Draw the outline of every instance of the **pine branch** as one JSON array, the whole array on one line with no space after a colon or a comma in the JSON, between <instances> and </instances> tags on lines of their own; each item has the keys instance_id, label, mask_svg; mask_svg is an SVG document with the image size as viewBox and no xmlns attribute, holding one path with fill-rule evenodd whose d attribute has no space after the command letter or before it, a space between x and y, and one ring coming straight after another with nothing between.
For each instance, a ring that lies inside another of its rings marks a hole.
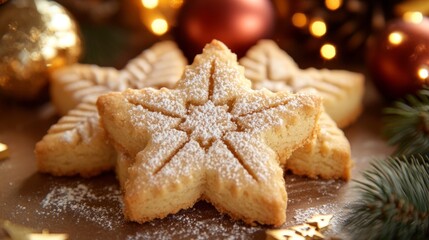
<instances>
[{"instance_id":1,"label":"pine branch","mask_svg":"<svg viewBox=\"0 0 429 240\"><path fill-rule=\"evenodd\" d=\"M429 156L418 156L389 158L373 162L368 170L363 173L364 180L357 181L356 189L358 196L356 200L348 208L345 219L344 228L347 233L351 234L352 239L429 239Z\"/></svg>"},{"instance_id":2,"label":"pine branch","mask_svg":"<svg viewBox=\"0 0 429 240\"><path fill-rule=\"evenodd\" d=\"M410 95L403 99L394 103L393 107L385 108L384 111L384 134L388 139L388 143L391 145L397 146L396 152L393 154L397 156L417 154L428 155L429 153L429 88L425 87L415 95Z\"/></svg>"}]
</instances>

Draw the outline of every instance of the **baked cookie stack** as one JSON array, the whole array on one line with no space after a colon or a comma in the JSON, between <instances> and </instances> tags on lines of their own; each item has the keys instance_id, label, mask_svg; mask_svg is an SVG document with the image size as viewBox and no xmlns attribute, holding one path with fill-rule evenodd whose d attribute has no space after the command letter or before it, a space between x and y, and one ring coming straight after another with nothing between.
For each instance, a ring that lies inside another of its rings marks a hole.
<instances>
[{"instance_id":1,"label":"baked cookie stack","mask_svg":"<svg viewBox=\"0 0 429 240\"><path fill-rule=\"evenodd\" d=\"M116 171L124 196L124 212L127 219L141 223L166 216L192 206L201 199L209 202L220 211L250 224L259 223L279 226L286 221L287 196L284 178L284 170L313 178L338 179L349 180L351 163L350 145L342 132L324 109L325 99L321 92L307 87L292 92L289 87L275 93L265 88L255 90L248 79L255 75L255 70L266 65L245 58L240 61L245 67L239 65L236 56L221 42L215 40L203 49L203 53L197 56L192 64L167 76L175 83L159 89L163 84L145 87L143 79L147 76L144 63L136 64L137 60L131 61L123 72L112 69L96 73L100 68L79 66L72 72L82 74L71 78L67 71L59 74L58 81L57 86L68 94L74 103L56 103L65 109L72 108L48 133L36 146L36 155L40 171L58 175L73 175L92 176L116 166ZM167 52L176 52L176 56L164 62L165 66L183 66L183 57L174 46L167 51L148 50L153 57L153 64ZM84 83L93 87L85 87L75 79L92 79ZM63 89L73 89L77 92L91 92L91 94L75 94ZM259 74L257 79L270 79L270 75ZM251 50L249 54L253 56L255 51ZM162 79L159 74L154 79ZM290 71L298 71L296 67Z\"/></svg>"},{"instance_id":2,"label":"baked cookie stack","mask_svg":"<svg viewBox=\"0 0 429 240\"><path fill-rule=\"evenodd\" d=\"M100 97L97 102L100 118L110 140L121 155L129 157L130 166L125 176L124 191L125 214L131 221L144 222L157 218L161 218L185 208L192 207L197 200L205 200L211 203L220 211L251 224L256 222L264 224L281 225L286 219L287 198L283 173L280 159L288 159L294 151L310 141L314 136L321 109L321 99L316 94L292 94L288 92L274 93L265 89L252 91L250 81L244 78L244 68L238 65L236 57L225 45L218 41L213 41L204 48L203 53L195 58L194 63L186 68L183 76L173 89L159 89L146 88L139 90L127 90L121 93L111 93Z\"/></svg>"},{"instance_id":3,"label":"baked cookie stack","mask_svg":"<svg viewBox=\"0 0 429 240\"><path fill-rule=\"evenodd\" d=\"M257 89L266 88L272 91L288 91L295 92L310 91L322 97L324 108L317 124L318 128L316 136L312 141L296 151L289 159L285 159L284 163L287 170L291 170L294 174L307 176L312 178L339 179L349 180L350 176L350 170L352 163L350 145L342 130L337 127L346 127L356 120L362 110L362 101L364 90L364 78L362 74L341 70L331 70L323 69L319 70L312 68L301 70L290 56L276 45L272 40L260 40L258 44L251 48L239 62L245 67L245 77L252 81L253 88Z\"/></svg>"},{"instance_id":4,"label":"baked cookie stack","mask_svg":"<svg viewBox=\"0 0 429 240\"><path fill-rule=\"evenodd\" d=\"M113 169L115 165L117 156L116 152L107 140L104 129L99 125L99 116L95 104L99 95L113 91L122 91L128 88L155 87L172 87L182 75L186 61L182 53L173 42L165 41L156 44L132 60L121 71L113 68L90 65L78 64L59 70L53 74L51 91L52 101L58 112L64 116L48 130L47 134L36 144L35 153L39 171L61 176L80 175L86 177L93 176L105 171Z\"/></svg>"}]
</instances>

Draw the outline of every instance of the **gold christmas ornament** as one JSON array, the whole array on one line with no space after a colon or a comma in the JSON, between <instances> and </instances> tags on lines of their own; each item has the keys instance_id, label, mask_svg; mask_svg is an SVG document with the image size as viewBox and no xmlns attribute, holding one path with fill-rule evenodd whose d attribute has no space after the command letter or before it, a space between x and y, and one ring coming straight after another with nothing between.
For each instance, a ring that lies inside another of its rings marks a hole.
<instances>
[{"instance_id":1,"label":"gold christmas ornament","mask_svg":"<svg viewBox=\"0 0 429 240\"><path fill-rule=\"evenodd\" d=\"M62 66L74 63L77 61L81 53L81 42L77 25L66 10L60 5L52 1L42 0L14 0L4 5L0 9L0 94L20 100L31 100L37 98L42 90L48 83L49 73L53 70Z\"/></svg>"}]
</instances>

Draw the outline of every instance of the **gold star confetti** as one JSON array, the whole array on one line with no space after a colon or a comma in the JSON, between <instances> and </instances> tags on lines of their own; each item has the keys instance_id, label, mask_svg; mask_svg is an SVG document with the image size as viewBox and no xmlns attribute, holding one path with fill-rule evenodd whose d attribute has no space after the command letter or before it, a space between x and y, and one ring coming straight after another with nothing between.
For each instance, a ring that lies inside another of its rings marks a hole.
<instances>
[{"instance_id":1,"label":"gold star confetti","mask_svg":"<svg viewBox=\"0 0 429 240\"><path fill-rule=\"evenodd\" d=\"M50 234L48 230L44 230L40 233L37 233L36 230L27 227L12 223L10 221L4 220L3 219L1 226L1 228L5 230L8 236L11 240L64 240L68 239L68 234L60 233L51 233Z\"/></svg>"},{"instance_id":2,"label":"gold star confetti","mask_svg":"<svg viewBox=\"0 0 429 240\"><path fill-rule=\"evenodd\" d=\"M9 157L9 153L8 146L6 144L0 143L0 160L1 160L5 159Z\"/></svg>"},{"instance_id":3,"label":"gold star confetti","mask_svg":"<svg viewBox=\"0 0 429 240\"><path fill-rule=\"evenodd\" d=\"M276 229L274 230L267 230L266 232L267 236L267 240L305 240L305 237L302 236L298 234L294 231L289 229Z\"/></svg>"},{"instance_id":4,"label":"gold star confetti","mask_svg":"<svg viewBox=\"0 0 429 240\"><path fill-rule=\"evenodd\" d=\"M314 226L318 228L316 229L321 229L326 227L329 225L331 218L332 220L333 215L331 214L327 215L316 215L309 219L307 221L308 224Z\"/></svg>"},{"instance_id":5,"label":"gold star confetti","mask_svg":"<svg viewBox=\"0 0 429 240\"><path fill-rule=\"evenodd\" d=\"M305 223L304 224L291 227L291 229L295 230L297 232L301 235L305 237L309 237L313 238L318 237L322 239L324 239L324 235L317 231L315 227Z\"/></svg>"},{"instance_id":6,"label":"gold star confetti","mask_svg":"<svg viewBox=\"0 0 429 240\"><path fill-rule=\"evenodd\" d=\"M290 227L286 229L274 229L266 231L267 239L274 240L302 240L310 238L311 239L325 239L325 236L319 231L324 228L328 226L333 216L331 213L327 215L315 215L306 221L306 223L299 225Z\"/></svg>"}]
</instances>

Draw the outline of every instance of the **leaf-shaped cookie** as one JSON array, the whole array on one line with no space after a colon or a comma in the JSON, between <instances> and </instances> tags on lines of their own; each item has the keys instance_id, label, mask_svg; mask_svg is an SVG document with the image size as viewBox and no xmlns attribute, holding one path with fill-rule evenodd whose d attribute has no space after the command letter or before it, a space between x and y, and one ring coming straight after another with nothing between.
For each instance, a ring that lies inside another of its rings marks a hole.
<instances>
[{"instance_id":1,"label":"leaf-shaped cookie","mask_svg":"<svg viewBox=\"0 0 429 240\"><path fill-rule=\"evenodd\" d=\"M295 92L305 88L315 88L323 98L325 110L337 124L341 128L345 127L352 123L360 115L362 108L362 101L364 89L364 78L362 74L341 70L330 70L324 69L318 70L313 68L305 69L300 69L290 56L276 45L276 43L270 40L261 40L258 44L253 47L247 52L246 56L240 59L240 64L245 67L245 76L252 81L253 88L257 89L266 88L273 91L278 91L291 90Z\"/></svg>"},{"instance_id":2,"label":"leaf-shaped cookie","mask_svg":"<svg viewBox=\"0 0 429 240\"><path fill-rule=\"evenodd\" d=\"M104 171L112 169L115 165L116 153L112 147L108 144L104 129L100 126L98 113L95 104L97 98L88 95L77 107L73 109L50 128L44 138L36 144L35 152L39 171L49 173L53 175L60 176L80 175L86 177L94 176Z\"/></svg>"},{"instance_id":3,"label":"leaf-shaped cookie","mask_svg":"<svg viewBox=\"0 0 429 240\"><path fill-rule=\"evenodd\" d=\"M132 88L153 87L157 88L164 87L172 87L181 75L186 64L186 60L174 42L168 41L158 43L154 44L151 48L144 51L134 59L130 60L128 64L121 70L109 67L100 67L96 65L81 64L77 64L57 70L52 74L51 91L52 102L62 116L75 107L81 102L83 98L90 95L95 96L112 91L122 91L128 88Z\"/></svg>"},{"instance_id":4,"label":"leaf-shaped cookie","mask_svg":"<svg viewBox=\"0 0 429 240\"><path fill-rule=\"evenodd\" d=\"M324 69L320 70L312 69L300 70L294 61L272 41L261 41L259 44L249 50L246 56L240 60L240 63L245 66L245 71L246 77L252 79L254 88L261 88L265 87L273 91L279 91L290 90L296 92L312 91L314 93L323 96L325 108L327 106L331 107L334 116L338 116L337 109L332 107L332 104L340 105L345 103L337 103L336 101L347 97L347 91L341 90L340 87L350 90L349 82L344 83L338 78L330 78L330 73L337 77L343 74L347 77L354 76L358 74L341 71L332 71ZM294 152L290 158L286 159L280 159L281 163L284 164L286 169L291 170L294 174L303 175L313 178L336 179L340 178L346 180L350 179L350 169L352 164L350 144L342 131L338 129L337 125L324 110L317 123L318 127L318 131L314 139Z\"/></svg>"},{"instance_id":5,"label":"leaf-shaped cookie","mask_svg":"<svg viewBox=\"0 0 429 240\"><path fill-rule=\"evenodd\" d=\"M73 175L92 176L113 168L115 164L116 154L106 139L104 131L99 124L99 116L94 104L100 94L112 91L119 91L129 88L144 86L152 86L157 87L167 85L173 85L182 75L186 61L181 52L173 42L161 42L146 50L126 66L121 72L111 68L83 65L76 65L55 74L55 80L56 88L52 91L58 90L57 97L57 105L70 107L76 104L79 104L49 129L48 133L36 144L35 153L39 171L50 173L54 175L66 176ZM59 103L59 101L73 100L66 104Z\"/></svg>"},{"instance_id":6,"label":"leaf-shaped cookie","mask_svg":"<svg viewBox=\"0 0 429 240\"><path fill-rule=\"evenodd\" d=\"M60 69L54 72L51 77L52 78L50 91L51 93L51 99L57 111L61 115L65 115L69 111L76 107L86 96L96 96L114 90L119 89L118 82L119 71L114 68L108 67L100 67L96 65L80 64L76 64L71 66Z\"/></svg>"},{"instance_id":7,"label":"leaf-shaped cookie","mask_svg":"<svg viewBox=\"0 0 429 240\"><path fill-rule=\"evenodd\" d=\"M182 75L184 68L187 62L185 58L181 53L174 42L168 41L155 44L149 51L145 51L137 57L133 59L120 71L119 82L125 82L129 88L139 89L145 87L150 87L159 88L163 87L172 88L176 83L179 77ZM144 78L144 82L140 80Z\"/></svg>"}]
</instances>

